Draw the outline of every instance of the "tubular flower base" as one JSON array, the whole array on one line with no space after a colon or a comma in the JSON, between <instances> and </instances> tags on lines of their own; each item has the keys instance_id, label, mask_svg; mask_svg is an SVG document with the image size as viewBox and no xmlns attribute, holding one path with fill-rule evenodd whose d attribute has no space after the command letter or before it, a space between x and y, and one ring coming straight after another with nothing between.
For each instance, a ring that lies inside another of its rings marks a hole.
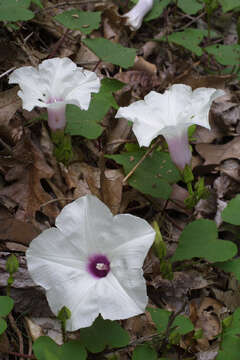
<instances>
[{"instance_id":1,"label":"tubular flower base","mask_svg":"<svg viewBox=\"0 0 240 360\"><path fill-rule=\"evenodd\" d=\"M128 318L143 313L147 304L146 285L143 276L142 266L147 253L154 240L155 232L145 220L128 214L113 216L105 204L93 196L88 195L78 199L65 207L56 219L56 228L49 228L32 241L26 255L28 269L35 282L45 288L48 302L54 314L57 314L64 305L71 311L72 316L67 322L67 330L71 331L90 326L100 313L104 319L116 320Z\"/></svg>"},{"instance_id":2,"label":"tubular flower base","mask_svg":"<svg viewBox=\"0 0 240 360\"><path fill-rule=\"evenodd\" d=\"M88 109L91 99L91 93L98 93L100 86L100 81L95 73L79 67L68 58L52 58L54 59L45 60L39 65L37 69L31 66L27 66L17 69L9 76L9 84L18 84L21 90L17 94L22 100L24 109L31 111L35 106L48 108L48 123L50 128L54 131L60 129L64 129L66 124L65 113L66 104L72 104L78 106L84 110Z\"/></svg>"},{"instance_id":3,"label":"tubular flower base","mask_svg":"<svg viewBox=\"0 0 240 360\"><path fill-rule=\"evenodd\" d=\"M135 31L139 29L141 27L144 16L152 9L154 1L152 0L139 0L137 4L127 13L122 16L127 18L126 23L130 28L131 30Z\"/></svg>"},{"instance_id":4,"label":"tubular flower base","mask_svg":"<svg viewBox=\"0 0 240 360\"><path fill-rule=\"evenodd\" d=\"M182 171L187 164L189 165L191 161L191 154L188 142L188 127L193 124L196 124L210 129L208 117L210 108L212 103L216 98L225 94L224 90L218 90L211 88L199 88L193 91L190 86L179 84L175 84L162 94L152 91L142 100L133 103L127 107L120 107L115 118L124 118L133 122L133 131L137 139L140 146L149 146L152 140L159 135L163 135L168 144L170 154L173 161Z\"/></svg>"}]
</instances>

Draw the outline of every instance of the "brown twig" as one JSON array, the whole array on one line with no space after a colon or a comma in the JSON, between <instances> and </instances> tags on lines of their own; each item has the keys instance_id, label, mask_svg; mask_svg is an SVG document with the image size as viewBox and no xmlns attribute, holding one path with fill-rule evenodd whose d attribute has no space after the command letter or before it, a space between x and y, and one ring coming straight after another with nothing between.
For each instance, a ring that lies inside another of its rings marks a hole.
<instances>
[{"instance_id":1,"label":"brown twig","mask_svg":"<svg viewBox=\"0 0 240 360\"><path fill-rule=\"evenodd\" d=\"M57 41L52 51L48 56L47 59L53 58L56 54L59 49L65 40L67 35L68 34L70 30L68 29L67 28L61 38Z\"/></svg>"},{"instance_id":2,"label":"brown twig","mask_svg":"<svg viewBox=\"0 0 240 360\"><path fill-rule=\"evenodd\" d=\"M16 334L18 338L19 346L19 353L22 354L24 350L23 342L23 338L21 332L18 328L16 324L15 320L12 314L10 313L8 316L9 321L12 328ZM22 357L20 356L20 360L24 357Z\"/></svg>"},{"instance_id":3,"label":"brown twig","mask_svg":"<svg viewBox=\"0 0 240 360\"><path fill-rule=\"evenodd\" d=\"M125 177L122 182L124 183L122 184L126 183L127 180L133 175L136 170L142 163L146 158L148 156L152 153L152 152L157 146L161 140L159 137L156 142L152 145L153 146L149 148L143 156L137 163L133 168Z\"/></svg>"},{"instance_id":4,"label":"brown twig","mask_svg":"<svg viewBox=\"0 0 240 360\"><path fill-rule=\"evenodd\" d=\"M29 355L21 353L9 351L5 351L2 353L6 354L11 355L18 357L20 357L24 359L24 358L27 359L35 359L37 358L33 355Z\"/></svg>"},{"instance_id":5,"label":"brown twig","mask_svg":"<svg viewBox=\"0 0 240 360\"><path fill-rule=\"evenodd\" d=\"M54 199L47 201L47 202L40 205L40 210L44 207L52 203L60 201L72 201L75 199L71 198L56 198L58 199Z\"/></svg>"}]
</instances>

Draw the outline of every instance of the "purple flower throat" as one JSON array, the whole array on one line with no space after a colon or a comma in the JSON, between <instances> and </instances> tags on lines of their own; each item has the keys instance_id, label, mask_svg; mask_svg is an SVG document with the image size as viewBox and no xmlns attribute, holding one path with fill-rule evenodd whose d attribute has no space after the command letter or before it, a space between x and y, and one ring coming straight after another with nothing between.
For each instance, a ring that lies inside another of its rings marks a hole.
<instances>
[{"instance_id":1,"label":"purple flower throat","mask_svg":"<svg viewBox=\"0 0 240 360\"><path fill-rule=\"evenodd\" d=\"M106 256L101 254L94 254L96 255L91 255L88 260L87 269L88 272L93 276L97 278L101 278L107 276L110 270L110 262Z\"/></svg>"}]
</instances>

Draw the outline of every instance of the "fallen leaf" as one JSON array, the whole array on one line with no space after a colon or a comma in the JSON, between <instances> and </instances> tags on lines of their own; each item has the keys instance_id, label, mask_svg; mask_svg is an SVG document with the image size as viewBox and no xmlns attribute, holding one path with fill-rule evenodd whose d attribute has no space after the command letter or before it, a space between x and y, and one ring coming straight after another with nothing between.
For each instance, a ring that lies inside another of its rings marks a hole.
<instances>
[{"instance_id":1,"label":"fallen leaf","mask_svg":"<svg viewBox=\"0 0 240 360\"><path fill-rule=\"evenodd\" d=\"M203 143L201 144L197 144L195 147L197 151L205 160L204 164L202 165L208 165L212 164L217 165L221 163L224 160L232 158L239 159L240 155L240 137L235 137L234 139L227 143L222 145L208 144Z\"/></svg>"},{"instance_id":2,"label":"fallen leaf","mask_svg":"<svg viewBox=\"0 0 240 360\"><path fill-rule=\"evenodd\" d=\"M31 139L29 134L26 134L17 145L13 148L13 156L10 158L0 160L0 164L5 168L5 180L11 182L11 184L5 187L0 191L0 195L4 195L17 202L18 204L18 209L16 213L16 217L21 220L30 220L35 218L35 213L40 210L40 206L52 199L51 195L45 191L40 180L49 179L53 176L53 171L46 162L41 151ZM55 219L59 212L56 204L49 204L43 208L42 212L48 216Z\"/></svg>"}]
</instances>

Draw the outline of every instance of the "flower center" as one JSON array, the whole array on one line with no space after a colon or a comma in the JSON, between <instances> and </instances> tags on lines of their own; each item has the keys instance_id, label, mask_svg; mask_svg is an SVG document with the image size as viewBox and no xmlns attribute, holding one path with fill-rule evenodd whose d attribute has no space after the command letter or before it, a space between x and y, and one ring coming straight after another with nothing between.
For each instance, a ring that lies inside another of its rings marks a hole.
<instances>
[{"instance_id":1,"label":"flower center","mask_svg":"<svg viewBox=\"0 0 240 360\"><path fill-rule=\"evenodd\" d=\"M90 274L95 277L100 278L107 276L110 270L110 262L106 256L101 254L94 254L96 255L91 255L88 260L87 269Z\"/></svg>"}]
</instances>

